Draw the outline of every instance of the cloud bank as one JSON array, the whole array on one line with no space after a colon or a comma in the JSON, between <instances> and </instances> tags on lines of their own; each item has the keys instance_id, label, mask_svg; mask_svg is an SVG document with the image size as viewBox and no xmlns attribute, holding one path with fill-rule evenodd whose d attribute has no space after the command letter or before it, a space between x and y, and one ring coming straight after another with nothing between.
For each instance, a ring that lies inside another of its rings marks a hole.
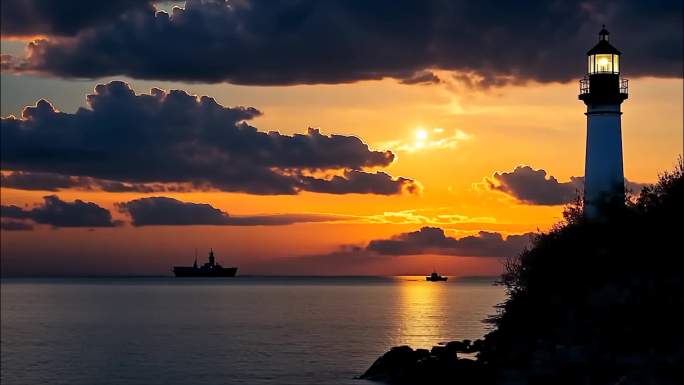
<instances>
[{"instance_id":1,"label":"cloud bank","mask_svg":"<svg viewBox=\"0 0 684 385\"><path fill-rule=\"evenodd\" d=\"M528 233L504 237L501 233L491 232L481 232L476 235L457 238L447 236L442 228L425 226L416 231L396 235L387 239L372 240L366 245L344 245L329 253L308 255L270 260L259 267L268 271L291 274L302 274L302 270L308 274L329 275L333 272L354 275L367 275L369 270L386 273L398 266L405 266L406 260L399 262L395 258L425 255L439 255L459 257L485 258L497 263L497 259L516 255L528 246L534 234ZM393 274L405 274L408 270L393 270ZM393 265L387 265L390 259L397 263Z\"/></svg>"},{"instance_id":2,"label":"cloud bank","mask_svg":"<svg viewBox=\"0 0 684 385\"><path fill-rule=\"evenodd\" d=\"M568 182L559 182L554 176L548 175L544 169L536 170L529 166L516 166L512 172L497 172L490 178L484 178L489 189L507 194L522 203L534 205L563 205L573 201L582 194L584 183L584 177L571 177ZM633 193L638 193L646 184L625 180L625 188Z\"/></svg>"},{"instance_id":3,"label":"cloud bank","mask_svg":"<svg viewBox=\"0 0 684 385\"><path fill-rule=\"evenodd\" d=\"M142 198L115 204L117 209L131 218L131 224L136 227L147 226L182 226L205 225L230 226L280 226L300 223L329 222L358 219L355 217L342 215L310 213L300 214L273 214L238 216L232 216L208 204L184 202L171 197L154 197ZM22 208L15 205L3 205L0 214L2 218L1 228L8 231L25 230L32 230L35 224L50 225L55 228L64 227L110 227L121 225L122 221L113 220L110 211L94 203L78 200L67 202L54 195L43 197L44 202L30 209Z\"/></svg>"},{"instance_id":4,"label":"cloud bank","mask_svg":"<svg viewBox=\"0 0 684 385\"><path fill-rule=\"evenodd\" d=\"M73 114L59 112L48 101L40 100L34 107L26 107L21 117L2 118L0 125L2 170L16 172L2 177L3 186L11 187L54 190L69 187L110 191L161 191L165 189L155 184L171 184L170 189L208 189L256 194L296 194L303 191L343 194L347 193L392 194L418 191L418 184L409 178L395 178L385 173L368 169L388 166L396 158L391 151L373 151L356 136L324 135L317 129L310 128L306 134L283 135L277 132L262 132L244 122L261 114L257 109L246 107L227 108L206 96L198 97L179 90L167 92L154 88L150 94L137 94L124 82L115 81L97 86L94 93L87 96L88 108L81 108Z\"/></svg>"},{"instance_id":5,"label":"cloud bank","mask_svg":"<svg viewBox=\"0 0 684 385\"><path fill-rule=\"evenodd\" d=\"M547 178L547 172L542 169L536 170L529 166L517 166L514 171L510 172L495 173L491 179L485 178L490 189L502 192L515 198L521 202L529 204L544 205L560 205L568 203L574 200L578 194L583 183L574 178L570 181L561 183L554 177L550 175Z\"/></svg>"},{"instance_id":6,"label":"cloud bank","mask_svg":"<svg viewBox=\"0 0 684 385\"><path fill-rule=\"evenodd\" d=\"M381 261L389 257L419 255L427 255L425 254L470 257L506 257L516 255L529 245L534 233L526 233L504 237L501 233L482 231L475 235L458 238L447 236L442 228L425 226L416 231L398 234L387 239L381 239L371 240L366 246L360 245L345 245L332 252L318 255L310 255L291 259L291 263L306 261L318 263L327 261L331 263L341 262L365 263L375 261Z\"/></svg>"},{"instance_id":7,"label":"cloud bank","mask_svg":"<svg viewBox=\"0 0 684 385\"><path fill-rule=\"evenodd\" d=\"M0 212L3 219L8 217L11 221L3 221L3 229L8 230L27 230L32 228L31 222L48 225L55 227L112 227L118 224L117 222L112 220L111 213L106 209L101 207L94 203L77 200L70 202L63 201L55 195L44 197L43 204L38 205L31 209L25 209L14 205L2 206ZM14 220L24 220L30 222L21 224Z\"/></svg>"},{"instance_id":8,"label":"cloud bank","mask_svg":"<svg viewBox=\"0 0 684 385\"><path fill-rule=\"evenodd\" d=\"M630 54L625 66L630 76L682 77L682 2L678 0L661 1L656 5L644 1L594 0L554 2L497 2L488 7L468 0L440 0L422 1L402 0L356 1L342 0L320 1L314 0L273 2L269 0L224 1L220 0L188 0L183 8L175 8L171 13L157 12L145 3L126 12L111 12L109 23L101 19L103 5L82 6L94 14L73 26L83 30L69 38L51 37L31 43L26 59L3 57L3 65L6 70L34 71L69 78L90 78L123 75L135 78L254 85L278 85L352 82L389 77L410 84L439 82L430 69L454 71L459 78L485 86L527 81L564 82L578 77L585 65L584 55L593 43L601 24L607 24L617 47ZM71 34L76 32L64 29L62 20L47 28L32 20L33 13L15 12L10 27ZM6 8L22 9L19 1L9 1Z\"/></svg>"},{"instance_id":9,"label":"cloud bank","mask_svg":"<svg viewBox=\"0 0 684 385\"><path fill-rule=\"evenodd\" d=\"M131 217L133 226L165 225L170 226L205 225L236 226L269 226L286 225L304 222L314 222L335 221L345 219L344 216L321 214L279 214L235 217L208 204L202 204L186 202L167 197L148 197L117 204L118 209Z\"/></svg>"},{"instance_id":10,"label":"cloud bank","mask_svg":"<svg viewBox=\"0 0 684 385\"><path fill-rule=\"evenodd\" d=\"M417 231L399 234L389 239L372 240L364 250L383 255L408 255L431 254L482 257L503 257L516 254L523 250L529 243L533 233L528 233L520 235L509 235L505 239L501 233L480 231L477 235L464 237L459 239L447 236L443 229L435 227L423 227Z\"/></svg>"},{"instance_id":11,"label":"cloud bank","mask_svg":"<svg viewBox=\"0 0 684 385\"><path fill-rule=\"evenodd\" d=\"M97 179L88 177L80 177L49 173L16 171L0 175L0 184L3 188L7 188L36 191L49 191L54 192L67 189L72 189L90 191L121 192L138 192L143 193L162 192L167 191L176 192L191 191L191 186L163 184L144 184L138 183L134 184L115 181Z\"/></svg>"}]
</instances>

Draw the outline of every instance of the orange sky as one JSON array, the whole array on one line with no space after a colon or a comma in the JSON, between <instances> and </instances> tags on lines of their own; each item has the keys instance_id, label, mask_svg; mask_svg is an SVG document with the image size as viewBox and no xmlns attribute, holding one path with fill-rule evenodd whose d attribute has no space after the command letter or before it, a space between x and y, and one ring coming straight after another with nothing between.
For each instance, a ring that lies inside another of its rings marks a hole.
<instances>
[{"instance_id":1,"label":"orange sky","mask_svg":"<svg viewBox=\"0 0 684 385\"><path fill-rule=\"evenodd\" d=\"M330 213L359 217L341 222L262 227L202 226L133 228L130 224L112 229L53 229L43 226L31 231L2 231L2 269L32 258L32 263L47 266L81 266L94 273L167 273L172 264L191 261L194 248L203 250L213 246L222 261L240 266L243 274L279 274L277 261L287 258L330 252L342 245L359 244L417 229L426 224L439 225L455 238L485 230L514 234L546 229L560 219L562 206L537 206L522 204L502 194L485 189L482 180L498 171L511 171L520 163L543 169L563 182L584 172L585 107L577 98L577 84L534 84L475 90L450 82L434 85L403 85L393 80L359 82L354 84L275 87L248 87L223 84L209 85L128 80L137 92L148 92L151 86L183 89L196 94L213 96L223 106L245 105L258 108L265 114L249 123L263 131L276 130L286 133L305 132L307 127L318 127L326 134L357 135L374 149L395 151L397 159L386 171L392 175L415 178L424 187L420 195L385 196L352 194L342 195L307 193L285 196L261 196L236 193L207 192L163 194L183 201L207 203L232 215L286 213ZM682 79L630 79L630 97L623 105L623 133L625 176L634 182L655 182L658 172L670 168L682 150ZM436 266L446 273L456 275L498 274L502 266L497 259L425 255L387 258L384 262L359 266L334 263L329 270L312 272L329 274L421 274ZM42 96L28 88L16 93L11 91L24 84L47 84L54 92L67 88L72 91L49 101L66 113L85 103L85 92L110 79L91 81L67 81L3 74L2 98L12 98L11 103L3 104L3 116L21 112L11 105L32 104ZM115 210L114 203L157 194L62 191L57 194L64 200L84 199L108 208L120 219L128 219ZM2 204L26 205L40 202L46 192L2 189ZM312 273L304 265L285 273ZM402 220L390 219L388 214L401 212Z\"/></svg>"}]
</instances>

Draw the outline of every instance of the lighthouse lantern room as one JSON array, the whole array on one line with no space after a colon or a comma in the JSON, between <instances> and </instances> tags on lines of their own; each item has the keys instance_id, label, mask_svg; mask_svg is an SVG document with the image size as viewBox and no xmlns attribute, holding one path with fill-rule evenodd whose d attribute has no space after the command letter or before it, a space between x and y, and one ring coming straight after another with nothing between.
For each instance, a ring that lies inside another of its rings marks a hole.
<instances>
[{"instance_id":1,"label":"lighthouse lantern room","mask_svg":"<svg viewBox=\"0 0 684 385\"><path fill-rule=\"evenodd\" d=\"M587 74L605 73L612 74L619 74L619 58L621 53L608 42L609 33L604 27L599 34L599 41L597 45L588 52L588 69Z\"/></svg>"}]
</instances>

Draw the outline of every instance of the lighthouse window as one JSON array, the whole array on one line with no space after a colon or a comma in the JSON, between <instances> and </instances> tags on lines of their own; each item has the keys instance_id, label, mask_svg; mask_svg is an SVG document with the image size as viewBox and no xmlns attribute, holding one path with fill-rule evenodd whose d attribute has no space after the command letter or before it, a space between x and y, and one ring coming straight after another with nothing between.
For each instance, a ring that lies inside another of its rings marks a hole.
<instances>
[{"instance_id":1,"label":"lighthouse window","mask_svg":"<svg viewBox=\"0 0 684 385\"><path fill-rule=\"evenodd\" d=\"M595 55L589 55L589 61L590 73L618 73L618 60L619 56L611 54L599 54Z\"/></svg>"}]
</instances>

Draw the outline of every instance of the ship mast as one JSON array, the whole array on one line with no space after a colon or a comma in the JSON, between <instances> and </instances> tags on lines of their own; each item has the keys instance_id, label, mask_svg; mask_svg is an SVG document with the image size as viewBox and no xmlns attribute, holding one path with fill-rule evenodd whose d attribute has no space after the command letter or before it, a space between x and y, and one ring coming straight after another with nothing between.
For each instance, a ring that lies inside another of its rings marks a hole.
<instances>
[{"instance_id":1,"label":"ship mast","mask_svg":"<svg viewBox=\"0 0 684 385\"><path fill-rule=\"evenodd\" d=\"M213 251L213 248L210 249L209 258L209 263L212 268L215 264L215 259Z\"/></svg>"}]
</instances>

